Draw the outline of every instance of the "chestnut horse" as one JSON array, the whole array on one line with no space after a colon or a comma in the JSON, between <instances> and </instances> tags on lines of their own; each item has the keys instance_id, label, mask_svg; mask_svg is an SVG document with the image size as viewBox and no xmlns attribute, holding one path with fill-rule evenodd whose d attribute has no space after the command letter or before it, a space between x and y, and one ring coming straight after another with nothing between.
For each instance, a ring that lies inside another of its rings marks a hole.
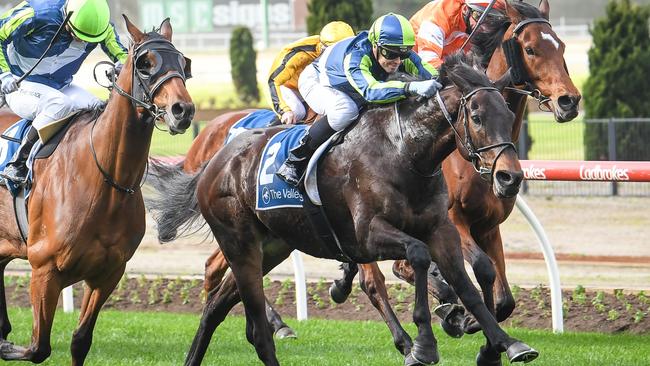
<instances>
[{"instance_id":1,"label":"chestnut horse","mask_svg":"<svg viewBox=\"0 0 650 366\"><path fill-rule=\"evenodd\" d=\"M22 348L6 340L11 330L4 291L0 295L0 357L4 360L24 360L40 364L51 354L50 334L60 292L63 288L83 280L85 284L78 326L73 334L71 344L72 365L82 365L90 349L94 328L100 309L124 273L126 262L132 257L145 232L145 211L140 185L146 170L148 153L155 121L163 118L171 133L182 133L190 126L195 107L185 86L190 64L171 43L172 29L168 19L161 24L160 32L142 33L124 16L129 33L134 43L118 79L113 81L113 91L104 109L79 112L57 149L48 159L35 161L33 169L35 178L28 204L29 226L27 243L22 242L14 216L12 198L7 190L0 190L0 269L3 275L6 264L16 258L28 259L32 269L30 293L33 310L33 331L30 345Z\"/></svg>"},{"instance_id":2,"label":"chestnut horse","mask_svg":"<svg viewBox=\"0 0 650 366\"><path fill-rule=\"evenodd\" d=\"M20 120L20 117L15 114L8 109L0 109L0 133L1 133L8 129L12 125L19 120Z\"/></svg>"},{"instance_id":3,"label":"chestnut horse","mask_svg":"<svg viewBox=\"0 0 650 366\"><path fill-rule=\"evenodd\" d=\"M482 171L491 183L494 194L507 197L516 196L523 175L511 139L514 116L508 109L503 98L483 73L464 63L462 54L447 58L441 69L441 80L447 87L439 96L422 102L412 99L396 104L372 108L362 113L357 124L345 137L345 142L331 151L318 166L320 193L326 213L340 241L342 253L360 264L380 259L408 259L415 272L416 301L413 318L419 330L411 349L405 351L405 365L436 363L439 359L430 321L427 288L427 271L433 259L465 305L481 325L491 350L497 353L506 352L511 361L529 361L537 357L537 352L523 343L508 336L499 326L465 272L458 234L447 214L447 190L439 168L444 158L457 148ZM186 365L197 365L202 361L213 333L236 303L243 300L247 320L246 333L248 341L255 346L259 358L266 365L278 365L271 331L267 319L261 278L296 249L321 258L335 259L333 255L314 230L302 209L256 211L255 206L256 180L260 154L271 137L283 127L273 127L244 133L223 148L196 175L187 175L177 166L157 165L153 171L166 181L154 180L161 195L150 203L161 236L171 240L189 230L202 214L214 234L232 271L209 294L200 325L186 360Z\"/></svg>"},{"instance_id":4,"label":"chestnut horse","mask_svg":"<svg viewBox=\"0 0 650 366\"><path fill-rule=\"evenodd\" d=\"M504 96L516 117L512 136L514 142L518 139L528 94L552 110L558 122L568 121L576 117L580 95L567 72L563 56L565 46L547 22L550 9L546 0L540 3L539 9L525 3L509 3L507 7L507 18L495 20L489 27L492 31L478 36L473 42L475 51L482 57L487 66L487 73L490 78L497 79L509 68L504 52L499 46L504 42L511 39L520 44L526 55L519 53L518 58L528 76L528 80L504 91ZM498 199L489 194L489 185L485 184L458 152L454 152L442 163L450 195L449 213L453 223L458 225L465 258L471 263L476 276L485 295L488 306L496 303L496 314L499 321L506 319L512 312L515 304L506 278L504 257L499 225L508 217L514 206L515 199ZM222 147L229 128L250 111L228 113L217 117L199 135L188 152L184 167L187 172L195 171ZM399 323L389 303L383 275L375 264L361 264L361 286L388 324L398 349L404 349L411 341ZM206 262L205 286L208 291L217 285L228 268L224 257L218 248ZM442 325L446 332L455 337L461 336L465 330L472 332L477 328L464 329L458 316L462 309L451 306L441 308ZM351 289L357 267L344 265L345 275L342 280L337 280L331 291L336 302L343 302ZM456 298L433 267L430 278L430 291L444 303L454 303ZM409 282L413 283L413 274L407 261L396 261L393 273ZM270 308L270 313L277 324L279 316ZM551 40L542 38L542 32L556 41L557 46Z\"/></svg>"}]
</instances>

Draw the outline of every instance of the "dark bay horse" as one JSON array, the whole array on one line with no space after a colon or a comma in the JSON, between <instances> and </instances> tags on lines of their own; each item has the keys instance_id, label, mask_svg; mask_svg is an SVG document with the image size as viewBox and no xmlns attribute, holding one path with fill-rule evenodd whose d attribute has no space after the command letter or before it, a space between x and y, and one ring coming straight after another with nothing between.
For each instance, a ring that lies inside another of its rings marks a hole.
<instances>
[{"instance_id":1,"label":"dark bay horse","mask_svg":"<svg viewBox=\"0 0 650 366\"><path fill-rule=\"evenodd\" d=\"M508 3L507 18L495 20L489 27L492 31L478 36L473 42L475 52L481 55L487 67L487 74L492 79L498 79L510 67L501 45L511 39L520 44L521 51L516 60L529 76L513 89L505 89L504 94L510 109L516 114L512 137L514 142L518 139L528 94L533 96L552 110L558 122L568 121L576 117L580 95L568 75L563 56L565 47L547 22L550 9L547 1L542 1L539 9L524 3ZM499 226L509 215L514 206L515 198L497 198L489 193L490 188L458 152L454 152L442 163L450 196L449 215L460 231L464 257L471 263L489 306L496 303L497 320L504 320L512 313L515 304L506 278L504 257ZM384 277L375 264L360 264L362 287L388 324L398 349L403 349L411 342L391 309L384 283ZM229 127L246 115L248 111L228 113L218 117L203 130L188 153L184 166L187 172L195 170L221 148ZM206 262L205 285L208 291L216 286L229 267L218 248ZM352 287L352 281L357 272L357 266L344 265L346 275L332 287L333 297L340 302L344 301ZM433 268L430 278L431 292L444 303L455 302L456 297L444 283L437 272ZM464 328L456 316L459 310L449 306L441 315L443 327L452 336L462 336ZM395 275L413 283L413 273L407 261L397 261L394 266Z\"/></svg>"},{"instance_id":2,"label":"dark bay horse","mask_svg":"<svg viewBox=\"0 0 650 366\"><path fill-rule=\"evenodd\" d=\"M548 20L550 9L547 0L542 0L539 9L522 2L512 2L507 5L507 18L495 19L488 24L489 32L481 34L473 41L475 53L481 56L487 67L487 76L493 79L499 78L509 68L513 68L519 75L519 81L511 88L506 88L503 95L516 117L512 135L513 142L518 140L528 94L552 110L557 121L562 122L571 120L577 116L580 96L569 75L563 57L565 46L552 29ZM506 278L503 248L499 225L507 219L514 206L516 197L496 197L489 193L491 188L462 157L456 150L443 163L443 169L449 192L449 217L459 230L464 257L471 264L477 280L483 292L485 302L495 313L498 321L504 321L514 310L515 303ZM375 264L360 265L362 287L385 318L396 321L387 298L383 276ZM337 280L331 291L337 301L344 301L351 288L351 282L357 270L357 266L344 266L345 273L342 280ZM455 297L434 268L430 277L431 291L442 302L454 302ZM392 271L399 277L413 284L413 271L406 261L396 261ZM452 323L442 321L443 329L455 336L462 336L463 330L457 320ZM402 341L403 332L398 325L388 323L396 340ZM509 61L505 51L507 42L516 45ZM470 322L465 331L472 332L478 330L477 324ZM451 315L443 311L442 316Z\"/></svg>"},{"instance_id":3,"label":"dark bay horse","mask_svg":"<svg viewBox=\"0 0 650 366\"><path fill-rule=\"evenodd\" d=\"M498 325L465 272L458 233L447 216L447 192L442 174L436 174L444 158L458 147L465 159L471 159L493 185L492 191L498 196L514 196L518 192L522 174L511 139L514 116L508 109L503 98L483 73L464 63L460 54L449 58L442 67L441 76L444 85L454 85L440 92L441 100L434 98L423 102L408 100L395 105L372 108L362 114L357 125L346 135L344 144L335 147L319 166L320 193L327 214L347 256L361 264L380 259L408 259L415 272L416 301L413 318L419 330L411 349L406 350L405 365L434 363L439 359L430 321L427 288L427 272L433 259L469 311L479 322L493 352L506 352L511 361L529 361L537 357L537 352L506 334ZM149 203L162 236L171 240L190 228L202 216L211 228L232 271L209 295L200 325L186 360L186 365L198 365L203 358L213 332L236 303L243 300L247 320L246 335L264 365L278 365L271 331L266 319L262 276L286 258L294 248L318 257L333 259L332 255L308 222L305 211L298 209L255 211L255 192L259 155L270 137L283 128L278 127L246 132L220 150L203 169L194 175L183 174L179 166L158 165L154 171L166 180L157 186L161 196Z\"/></svg>"},{"instance_id":4,"label":"dark bay horse","mask_svg":"<svg viewBox=\"0 0 650 366\"><path fill-rule=\"evenodd\" d=\"M15 258L28 259L32 269L30 293L33 310L33 332L30 346L18 347L7 340L12 327L7 316L7 306L3 286L0 296L0 357L4 360L24 360L40 364L51 354L50 335L59 295L63 288L83 280L85 284L78 326L73 334L71 344L72 365L82 365L91 347L93 331L100 309L124 273L126 262L132 257L145 232L145 215L143 199L139 186L145 172L153 128L156 120L163 119L171 133L182 133L190 126L194 111L194 105L185 87L189 64L171 42L172 29L168 19L162 23L159 32L142 33L125 16L126 26L134 43L120 75L113 83L113 90L105 109L82 112L78 114L57 149L48 159L35 161L34 167L35 179L28 204L29 226L27 243L22 242L13 213L12 198L7 190L0 189L0 269L4 275L5 265Z\"/></svg>"}]
</instances>

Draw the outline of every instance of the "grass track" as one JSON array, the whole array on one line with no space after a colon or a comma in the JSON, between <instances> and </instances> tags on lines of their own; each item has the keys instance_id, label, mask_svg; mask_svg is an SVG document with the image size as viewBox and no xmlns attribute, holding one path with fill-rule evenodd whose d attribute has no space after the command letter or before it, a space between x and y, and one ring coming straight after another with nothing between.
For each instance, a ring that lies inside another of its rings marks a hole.
<instances>
[{"instance_id":1,"label":"grass track","mask_svg":"<svg viewBox=\"0 0 650 366\"><path fill-rule=\"evenodd\" d=\"M186 314L121 312L107 310L101 313L95 332L93 346L87 360L87 365L181 365L199 321L199 314ZM403 364L403 358L394 348L386 326L380 322L352 322L315 320L299 323L293 320L287 322L296 329L300 339L276 342L277 353L281 364L287 366L351 365L396 366ZM542 355L530 365L610 365L625 366L648 365L650 358L650 336L586 334L588 333L555 335L550 332L510 329L510 335L523 340L538 350ZM204 365L260 365L253 348L245 339L243 317L230 317L217 331L209 349ZM459 340L444 336L437 326L434 331L439 338L440 365L473 365L475 355L483 339L481 335L466 336ZM42 365L65 365L70 363L69 342L78 317L78 312L67 314L60 312L56 316L52 337L52 356ZM25 345L31 336L31 309L11 308L9 313L14 329L9 338L18 344ZM411 335L415 335L415 327L409 323L407 330Z\"/></svg>"}]
</instances>

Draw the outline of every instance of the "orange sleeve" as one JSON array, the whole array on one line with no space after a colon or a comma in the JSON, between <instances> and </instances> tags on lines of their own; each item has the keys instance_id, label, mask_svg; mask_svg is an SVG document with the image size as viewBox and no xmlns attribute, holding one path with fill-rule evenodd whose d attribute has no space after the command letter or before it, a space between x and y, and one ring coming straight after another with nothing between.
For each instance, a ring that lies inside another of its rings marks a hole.
<instances>
[{"instance_id":1,"label":"orange sleeve","mask_svg":"<svg viewBox=\"0 0 650 366\"><path fill-rule=\"evenodd\" d=\"M414 49L422 59L423 61L428 63L437 68L443 63L444 56L455 51L447 49L454 40L461 37L465 34L464 25L464 21L462 21L462 9L464 4L462 0L440 0L430 2L417 12L410 20L416 34L416 44Z\"/></svg>"}]
</instances>

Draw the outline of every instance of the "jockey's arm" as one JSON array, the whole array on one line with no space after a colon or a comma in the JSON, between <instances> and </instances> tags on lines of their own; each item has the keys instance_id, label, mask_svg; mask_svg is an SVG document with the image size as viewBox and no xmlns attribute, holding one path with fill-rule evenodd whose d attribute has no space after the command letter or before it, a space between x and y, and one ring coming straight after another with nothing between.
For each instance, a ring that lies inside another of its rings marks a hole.
<instances>
[{"instance_id":1,"label":"jockey's arm","mask_svg":"<svg viewBox=\"0 0 650 366\"><path fill-rule=\"evenodd\" d=\"M118 37L112 22L109 26L108 34L105 39L101 43L101 47L105 54L114 62L118 62L124 64L127 58L128 54L127 49L123 46Z\"/></svg>"},{"instance_id":2,"label":"jockey's arm","mask_svg":"<svg viewBox=\"0 0 650 366\"><path fill-rule=\"evenodd\" d=\"M298 70L303 70L306 65L313 61L313 59L303 52L298 52L294 53L290 52L285 54L282 60L271 72L269 76L268 83L270 90L271 99L274 111L280 116L284 113L292 110L285 101L281 92L280 87L292 79L297 80L299 72Z\"/></svg>"},{"instance_id":3,"label":"jockey's arm","mask_svg":"<svg viewBox=\"0 0 650 366\"><path fill-rule=\"evenodd\" d=\"M444 29L428 20L425 20L421 25L416 37L417 53L423 61L435 68L438 68L442 65L443 61L442 57L444 45L444 41L446 37L446 33Z\"/></svg>"},{"instance_id":4,"label":"jockey's arm","mask_svg":"<svg viewBox=\"0 0 650 366\"><path fill-rule=\"evenodd\" d=\"M438 76L438 71L435 67L428 63L423 62L419 55L414 52L411 52L410 57L404 60L403 61L404 70L409 74L418 76L423 79L429 79L434 78Z\"/></svg>"},{"instance_id":5,"label":"jockey's arm","mask_svg":"<svg viewBox=\"0 0 650 366\"><path fill-rule=\"evenodd\" d=\"M371 71L372 62L370 55L365 54L361 55L353 52L346 55L344 61L344 65L347 65L345 71L347 80L366 101L372 103L389 103L404 99L408 96L405 90L406 83L401 81L380 81L375 78Z\"/></svg>"},{"instance_id":6,"label":"jockey's arm","mask_svg":"<svg viewBox=\"0 0 650 366\"><path fill-rule=\"evenodd\" d=\"M11 15L5 18L0 19L0 43L3 49L0 53L0 73L10 72L9 65L5 56L5 52L7 41L15 37L20 37L25 35L33 29L34 9L28 6L24 6L21 4L6 12ZM22 7L24 9L17 10Z\"/></svg>"}]
</instances>

